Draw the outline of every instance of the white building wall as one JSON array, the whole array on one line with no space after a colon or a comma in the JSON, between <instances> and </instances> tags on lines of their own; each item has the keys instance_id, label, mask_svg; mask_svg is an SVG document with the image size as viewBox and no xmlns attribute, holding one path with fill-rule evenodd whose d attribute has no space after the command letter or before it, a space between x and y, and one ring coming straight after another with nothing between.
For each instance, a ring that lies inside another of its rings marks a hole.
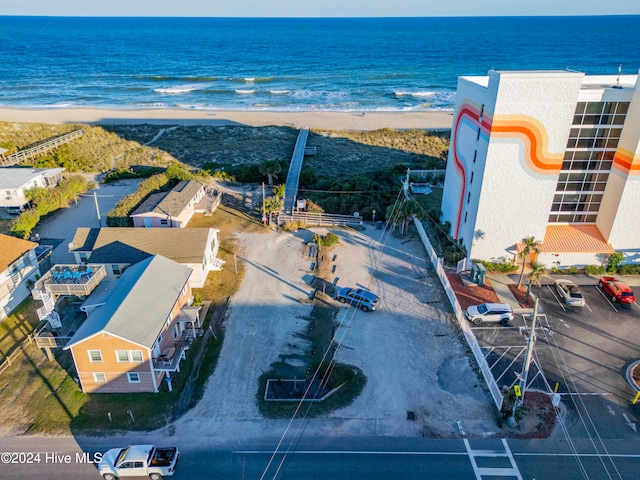
<instances>
[{"instance_id":1,"label":"white building wall","mask_svg":"<svg viewBox=\"0 0 640 480\"><path fill-rule=\"evenodd\" d=\"M24 257L29 260L24 262L22 266L13 277L8 269L0 273L0 321L7 317L21 302L30 295L29 280L35 282L36 276L39 272L37 257L34 250L30 250Z\"/></svg>"},{"instance_id":2,"label":"white building wall","mask_svg":"<svg viewBox=\"0 0 640 480\"><path fill-rule=\"evenodd\" d=\"M618 251L625 253L625 263L631 262L636 263L640 262L640 79L636 78L636 83L616 155L616 161L611 171L597 223L603 234L614 247ZM619 165L618 158L632 161L631 169L623 168ZM621 95L625 93L625 89L616 89L616 94Z\"/></svg>"},{"instance_id":3,"label":"white building wall","mask_svg":"<svg viewBox=\"0 0 640 480\"><path fill-rule=\"evenodd\" d=\"M455 237L462 240L471 258L496 259L510 256L509 250L524 237L532 236L543 241L550 209L555 191L562 157L565 149L582 80L583 74L568 72L490 72L488 79L468 77L460 80L454 127L462 104L468 102L484 105L483 123L490 119L491 131L487 144L482 135L479 140L469 125L458 123L456 148L462 157L473 156L473 151L477 149L476 164L467 162L467 183L473 170L473 183L468 186L471 196L465 195L462 216L463 227L457 233L455 228L456 212L451 207L461 190L459 176L453 181L449 181L449 172L456 169L452 151L447 167L447 176L443 198L443 219L452 222ZM532 166L532 157L555 154L556 168L549 171ZM522 134L523 128L531 131L540 149L532 152L530 141ZM463 222L467 212L467 223Z\"/></svg>"}]
</instances>

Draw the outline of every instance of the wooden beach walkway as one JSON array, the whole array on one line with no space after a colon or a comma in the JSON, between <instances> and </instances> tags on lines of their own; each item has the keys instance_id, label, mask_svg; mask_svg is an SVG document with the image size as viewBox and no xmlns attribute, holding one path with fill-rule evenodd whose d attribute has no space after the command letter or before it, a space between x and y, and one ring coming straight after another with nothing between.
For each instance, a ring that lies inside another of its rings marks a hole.
<instances>
[{"instance_id":1,"label":"wooden beach walkway","mask_svg":"<svg viewBox=\"0 0 640 480\"><path fill-rule=\"evenodd\" d=\"M82 136L84 132L84 129L78 129L60 136L52 137L32 145L25 149L4 157L0 157L1 162L0 166L5 167L9 167L18 164L23 161L31 158L36 157Z\"/></svg>"},{"instance_id":2,"label":"wooden beach walkway","mask_svg":"<svg viewBox=\"0 0 640 480\"><path fill-rule=\"evenodd\" d=\"M290 215L293 213L297 196L298 187L301 168L305 153L306 144L309 132L309 129L301 129L298 136L292 157L288 173L285 187L284 204L284 213Z\"/></svg>"}]
</instances>

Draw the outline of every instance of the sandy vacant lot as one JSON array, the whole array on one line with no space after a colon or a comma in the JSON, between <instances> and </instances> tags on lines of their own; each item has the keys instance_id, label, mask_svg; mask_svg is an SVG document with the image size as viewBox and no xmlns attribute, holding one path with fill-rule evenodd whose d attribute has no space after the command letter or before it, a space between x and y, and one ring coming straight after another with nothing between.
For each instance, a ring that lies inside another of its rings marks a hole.
<instances>
[{"instance_id":1,"label":"sandy vacant lot","mask_svg":"<svg viewBox=\"0 0 640 480\"><path fill-rule=\"evenodd\" d=\"M369 225L363 233L345 229L332 230L340 237L340 246L335 250L338 286L364 286L379 294L382 300L380 311L366 313L352 308L342 308L337 320L342 324L336 336L343 342L337 354L338 361L359 366L369 378L364 391L350 406L334 412L327 418L296 420L288 435L307 435L364 436L458 436L458 423L470 435L491 435L496 429L492 404L479 379L471 368L439 283L429 275L422 245L415 239L383 237L383 232ZM311 262L303 246L315 232L303 230L296 233L240 234L238 239L243 249L247 273L240 290L233 299L225 321L226 337L217 369L209 381L204 397L197 407L167 429L166 434L207 443L245 441L252 438L282 435L289 421L262 419L256 405L257 378L281 355L298 351L304 347L295 332L305 332L312 304L307 301L311 288L307 283ZM416 421L407 420L407 411L416 412Z\"/></svg>"}]
</instances>

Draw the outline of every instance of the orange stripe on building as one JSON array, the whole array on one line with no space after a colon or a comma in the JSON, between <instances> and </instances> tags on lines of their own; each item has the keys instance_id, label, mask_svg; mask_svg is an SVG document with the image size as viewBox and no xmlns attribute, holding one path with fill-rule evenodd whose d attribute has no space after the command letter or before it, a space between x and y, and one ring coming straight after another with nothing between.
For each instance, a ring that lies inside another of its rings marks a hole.
<instances>
[{"instance_id":1,"label":"orange stripe on building","mask_svg":"<svg viewBox=\"0 0 640 480\"><path fill-rule=\"evenodd\" d=\"M491 127L491 136L507 138L519 138L524 141L526 148L523 156L525 161L531 170L540 174L556 174L560 171L562 164L564 155L562 153L558 154L550 153L548 147L548 138L546 134L546 130L542 124L532 117L501 115L494 118Z\"/></svg>"},{"instance_id":2,"label":"orange stripe on building","mask_svg":"<svg viewBox=\"0 0 640 480\"><path fill-rule=\"evenodd\" d=\"M634 154L625 149L619 148L616 152L614 159L612 168L617 170L626 175L640 175L640 153Z\"/></svg>"}]
</instances>

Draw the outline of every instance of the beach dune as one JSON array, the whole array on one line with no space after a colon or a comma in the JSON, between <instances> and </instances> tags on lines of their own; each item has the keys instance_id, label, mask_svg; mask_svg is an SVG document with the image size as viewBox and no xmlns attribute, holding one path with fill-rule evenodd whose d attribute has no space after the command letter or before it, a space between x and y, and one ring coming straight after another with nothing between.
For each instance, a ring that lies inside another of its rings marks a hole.
<instances>
[{"instance_id":1,"label":"beach dune","mask_svg":"<svg viewBox=\"0 0 640 480\"><path fill-rule=\"evenodd\" d=\"M241 125L258 127L271 125L334 130L363 131L376 130L381 128L446 130L452 127L452 112L441 111L401 112L352 112L298 111L289 112L279 111L219 110L155 109L130 109L65 108L33 109L0 108L0 121L23 123L42 123L53 124L80 123L102 125L133 124L196 125L221 126Z\"/></svg>"}]
</instances>

